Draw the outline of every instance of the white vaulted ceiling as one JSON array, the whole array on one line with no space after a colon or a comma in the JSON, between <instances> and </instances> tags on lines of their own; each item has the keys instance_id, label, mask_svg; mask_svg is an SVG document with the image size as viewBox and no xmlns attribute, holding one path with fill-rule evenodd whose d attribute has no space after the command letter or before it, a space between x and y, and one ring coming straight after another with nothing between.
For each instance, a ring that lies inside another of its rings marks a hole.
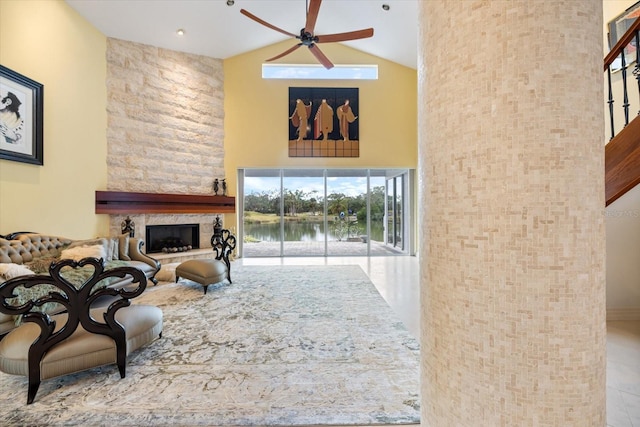
<instances>
[{"instance_id":1,"label":"white vaulted ceiling","mask_svg":"<svg viewBox=\"0 0 640 427\"><path fill-rule=\"evenodd\" d=\"M234 6L228 6L226 0L65 0L68 4L106 36L169 49L224 59L288 39L285 35L257 23L240 13L241 7L260 18L286 31L297 34L305 24L306 0L235 0ZM415 69L417 60L417 5L419 0L324 0L321 5L315 30L316 35L353 31L370 27L374 28L374 37L343 43L353 48ZM184 36L178 37L175 31L180 28L185 30ZM383 9L383 4L389 5L388 12ZM292 38L292 46L298 41ZM286 63L286 57L278 61Z\"/></svg>"}]
</instances>

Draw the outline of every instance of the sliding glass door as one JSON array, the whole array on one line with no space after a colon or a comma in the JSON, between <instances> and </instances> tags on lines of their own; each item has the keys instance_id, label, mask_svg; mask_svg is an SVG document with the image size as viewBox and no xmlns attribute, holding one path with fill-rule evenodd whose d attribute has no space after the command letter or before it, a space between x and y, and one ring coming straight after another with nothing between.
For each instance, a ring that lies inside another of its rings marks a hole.
<instances>
[{"instance_id":1,"label":"sliding glass door","mask_svg":"<svg viewBox=\"0 0 640 427\"><path fill-rule=\"evenodd\" d=\"M386 204L387 214L387 238L386 243L401 250L405 250L404 243L404 214L405 188L404 184L405 174L387 179L386 187L387 189L387 200Z\"/></svg>"},{"instance_id":2,"label":"sliding glass door","mask_svg":"<svg viewBox=\"0 0 640 427\"><path fill-rule=\"evenodd\" d=\"M242 241L242 248L243 256L250 257L256 257L281 256L283 241L283 225L282 186L281 169L263 169L261 170L246 170L242 178L244 188L250 190L244 192L241 205L242 219L240 229Z\"/></svg>"},{"instance_id":3,"label":"sliding glass door","mask_svg":"<svg viewBox=\"0 0 640 427\"><path fill-rule=\"evenodd\" d=\"M367 208L368 194L368 171L360 169L332 169L327 171L327 220L330 230L327 248L327 254L331 256L350 256L361 255L366 256L368 252L368 238L367 226L369 217Z\"/></svg>"},{"instance_id":4,"label":"sliding glass door","mask_svg":"<svg viewBox=\"0 0 640 427\"><path fill-rule=\"evenodd\" d=\"M386 208L385 207L386 176L390 171L383 169L378 170L371 170L369 180L369 231L368 233L370 244L376 246L386 245L385 230L386 230L385 217Z\"/></svg>"},{"instance_id":5,"label":"sliding glass door","mask_svg":"<svg viewBox=\"0 0 640 427\"><path fill-rule=\"evenodd\" d=\"M410 247L404 244L408 234L410 199L404 194L410 177L409 170L387 169L239 169L239 203L242 221L239 228L241 240L241 257L293 256L345 256L404 255L410 253Z\"/></svg>"},{"instance_id":6,"label":"sliding glass door","mask_svg":"<svg viewBox=\"0 0 640 427\"><path fill-rule=\"evenodd\" d=\"M315 256L323 256L325 252L324 186L324 170L315 170L283 170L283 198L284 202L283 229L283 252L284 256L296 256L300 255Z\"/></svg>"}]
</instances>

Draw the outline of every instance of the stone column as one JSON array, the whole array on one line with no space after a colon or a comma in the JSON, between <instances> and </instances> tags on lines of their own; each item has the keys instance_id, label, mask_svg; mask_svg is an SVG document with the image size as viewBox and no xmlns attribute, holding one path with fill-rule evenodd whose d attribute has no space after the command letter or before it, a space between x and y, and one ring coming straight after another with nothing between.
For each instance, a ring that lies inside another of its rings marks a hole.
<instances>
[{"instance_id":1,"label":"stone column","mask_svg":"<svg viewBox=\"0 0 640 427\"><path fill-rule=\"evenodd\" d=\"M420 0L419 63L419 152L421 223L422 373L422 424L430 426L605 426L605 319L604 148L602 5L600 0L570 1L462 1Z\"/></svg>"}]
</instances>

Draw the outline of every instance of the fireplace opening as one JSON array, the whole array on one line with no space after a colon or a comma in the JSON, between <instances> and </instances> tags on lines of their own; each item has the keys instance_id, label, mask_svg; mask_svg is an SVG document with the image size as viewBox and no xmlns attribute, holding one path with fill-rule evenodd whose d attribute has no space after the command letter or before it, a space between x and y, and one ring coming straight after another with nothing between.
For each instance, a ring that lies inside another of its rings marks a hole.
<instances>
[{"instance_id":1,"label":"fireplace opening","mask_svg":"<svg viewBox=\"0 0 640 427\"><path fill-rule=\"evenodd\" d=\"M199 224L179 224L175 225L154 225L146 226L146 240L145 244L147 249L146 253L157 253L161 252L168 253L184 252L193 249L199 249Z\"/></svg>"}]
</instances>

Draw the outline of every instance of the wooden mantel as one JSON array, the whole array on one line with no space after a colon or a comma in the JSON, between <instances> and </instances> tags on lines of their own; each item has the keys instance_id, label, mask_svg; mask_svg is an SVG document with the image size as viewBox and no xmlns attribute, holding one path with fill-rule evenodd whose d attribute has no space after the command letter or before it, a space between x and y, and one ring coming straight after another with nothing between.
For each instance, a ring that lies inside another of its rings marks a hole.
<instances>
[{"instance_id":1,"label":"wooden mantel","mask_svg":"<svg viewBox=\"0 0 640 427\"><path fill-rule=\"evenodd\" d=\"M235 213L235 197L211 195L203 195L148 193L111 191L95 191L95 214L129 214L152 213Z\"/></svg>"}]
</instances>

